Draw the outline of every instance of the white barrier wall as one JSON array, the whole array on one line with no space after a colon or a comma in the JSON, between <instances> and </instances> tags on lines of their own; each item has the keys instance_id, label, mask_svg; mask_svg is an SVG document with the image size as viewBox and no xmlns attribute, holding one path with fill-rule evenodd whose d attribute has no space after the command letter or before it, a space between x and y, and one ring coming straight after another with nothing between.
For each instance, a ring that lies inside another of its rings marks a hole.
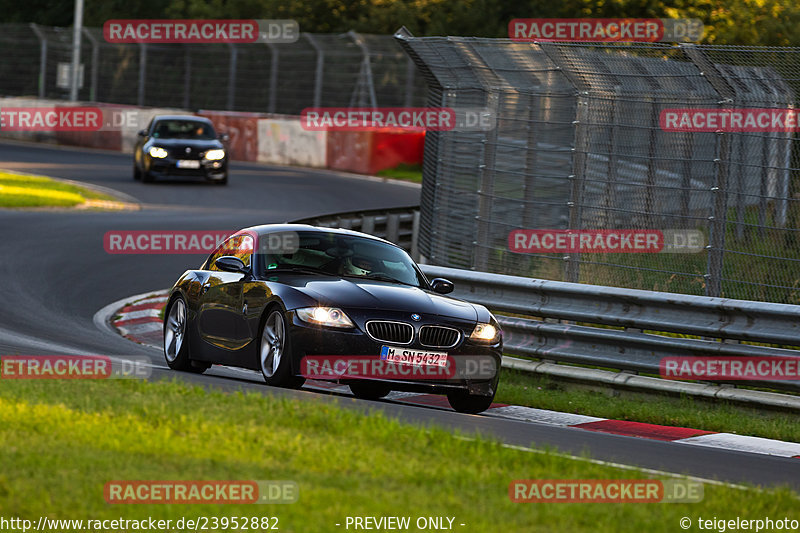
<instances>
[{"instance_id":1,"label":"white barrier wall","mask_svg":"<svg viewBox=\"0 0 800 533\"><path fill-rule=\"evenodd\" d=\"M13 108L48 107L67 107L71 106L90 107L99 107L103 112L103 131L116 133L118 130L121 140L121 144L113 142L114 148L126 153L131 153L139 130L145 128L153 116L161 114L192 114L180 109L170 108L141 108L133 106L114 105L46 99L18 97L0 97L0 109ZM0 136L13 139L57 144L59 142L58 133L54 131L10 131L0 127ZM110 148L106 146L88 146L90 147Z\"/></svg>"},{"instance_id":2,"label":"white barrier wall","mask_svg":"<svg viewBox=\"0 0 800 533\"><path fill-rule=\"evenodd\" d=\"M275 164L325 168L327 164L327 132L316 132L304 130L300 125L299 119L258 119L258 161Z\"/></svg>"},{"instance_id":3,"label":"white barrier wall","mask_svg":"<svg viewBox=\"0 0 800 533\"><path fill-rule=\"evenodd\" d=\"M63 106L69 104L62 101L48 100L44 100L36 98L12 97L0 97L0 109L13 108L40 107L45 107L58 105ZM57 144L56 133L52 131L46 132L10 131L0 126L0 136L10 139Z\"/></svg>"}]
</instances>

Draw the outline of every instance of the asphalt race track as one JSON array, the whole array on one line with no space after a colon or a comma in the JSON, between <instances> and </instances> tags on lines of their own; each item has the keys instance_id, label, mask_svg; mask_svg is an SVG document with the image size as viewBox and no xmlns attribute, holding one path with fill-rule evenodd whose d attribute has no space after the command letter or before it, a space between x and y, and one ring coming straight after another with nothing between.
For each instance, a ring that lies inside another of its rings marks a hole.
<instances>
[{"instance_id":1,"label":"asphalt race track","mask_svg":"<svg viewBox=\"0 0 800 533\"><path fill-rule=\"evenodd\" d=\"M335 401L349 407L380 410L404 420L477 432L523 447L551 446L565 453L588 456L593 459L735 483L747 482L763 485L788 485L800 490L800 460L671 443L562 428L481 415L462 415L449 410L405 405L389 402L368 402L311 391L289 391L271 388L246 373L212 369L207 375L198 376L167 371L160 352L136 344L96 327L92 316L106 304L134 295L170 286L185 269L196 267L204 257L193 255L110 255L103 250L103 234L110 230L234 230L248 225L283 221L326 213L417 204L420 188L315 170L238 163L232 165L229 186L182 182L143 184L132 180L131 156L109 152L52 148L28 144L0 142L0 168L83 181L121 191L143 204L141 211L93 212L0 210L0 354L67 354L144 355L152 358L155 378L169 376L223 389L247 388L270 394L290 395L302 400Z\"/></svg>"}]
</instances>

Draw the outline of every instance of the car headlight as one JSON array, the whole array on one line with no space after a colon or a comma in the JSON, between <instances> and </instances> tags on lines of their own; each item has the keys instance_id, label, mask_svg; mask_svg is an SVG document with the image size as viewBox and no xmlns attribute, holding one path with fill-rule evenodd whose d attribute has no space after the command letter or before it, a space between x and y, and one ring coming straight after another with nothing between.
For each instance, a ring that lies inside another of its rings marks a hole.
<instances>
[{"instance_id":1,"label":"car headlight","mask_svg":"<svg viewBox=\"0 0 800 533\"><path fill-rule=\"evenodd\" d=\"M475 341L488 342L494 341L498 338L499 334L498 330L494 325L486 323L478 323L471 334L470 339Z\"/></svg>"},{"instance_id":2,"label":"car headlight","mask_svg":"<svg viewBox=\"0 0 800 533\"><path fill-rule=\"evenodd\" d=\"M206 152L204 158L208 160L219 160L225 158L225 151L222 149L213 149Z\"/></svg>"},{"instance_id":3,"label":"car headlight","mask_svg":"<svg viewBox=\"0 0 800 533\"><path fill-rule=\"evenodd\" d=\"M350 328L354 327L353 323L342 310L336 308L319 306L317 307L311 307L296 309L297 316L302 320L309 323L331 327Z\"/></svg>"},{"instance_id":4,"label":"car headlight","mask_svg":"<svg viewBox=\"0 0 800 533\"><path fill-rule=\"evenodd\" d=\"M156 158L166 158L168 155L168 151L163 148L154 146L150 148L149 153L150 156Z\"/></svg>"}]
</instances>

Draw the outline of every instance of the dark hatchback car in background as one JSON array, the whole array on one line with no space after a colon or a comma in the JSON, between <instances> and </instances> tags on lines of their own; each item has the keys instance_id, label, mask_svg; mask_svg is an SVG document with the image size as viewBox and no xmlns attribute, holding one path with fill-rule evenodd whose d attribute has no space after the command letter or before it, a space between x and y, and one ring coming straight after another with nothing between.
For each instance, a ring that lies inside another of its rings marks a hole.
<instances>
[{"instance_id":1,"label":"dark hatchback car in background","mask_svg":"<svg viewBox=\"0 0 800 533\"><path fill-rule=\"evenodd\" d=\"M211 121L205 118L191 115L161 115L153 118L147 128L138 132L138 137L134 150L133 174L135 179L145 182L152 182L157 178L200 177L220 185L226 184L228 179L228 163L227 152L221 140L227 139L225 135L218 136Z\"/></svg>"},{"instance_id":2,"label":"dark hatchback car in background","mask_svg":"<svg viewBox=\"0 0 800 533\"><path fill-rule=\"evenodd\" d=\"M305 363L356 358L373 367L385 363L404 371L396 374L321 378L347 384L356 397L376 400L396 390L446 394L450 405L459 412L478 413L490 407L497 389L502 351L502 333L494 316L483 306L444 296L453 290L453 283L441 278L428 280L405 250L383 239L349 230L287 224L256 226L239 231L224 242L199 269L186 271L171 289L164 320L164 352L169 368L202 373L214 363L259 370L269 385L299 388L306 378L321 379ZM457 369L454 373L437 373L441 368Z\"/></svg>"}]
</instances>

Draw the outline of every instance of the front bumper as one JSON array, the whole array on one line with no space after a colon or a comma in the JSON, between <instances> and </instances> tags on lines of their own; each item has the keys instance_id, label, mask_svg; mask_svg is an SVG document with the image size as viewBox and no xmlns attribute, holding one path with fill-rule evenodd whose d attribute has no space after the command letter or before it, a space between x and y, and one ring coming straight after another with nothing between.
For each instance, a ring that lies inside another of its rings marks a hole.
<instances>
[{"instance_id":1,"label":"front bumper","mask_svg":"<svg viewBox=\"0 0 800 533\"><path fill-rule=\"evenodd\" d=\"M215 180L224 179L227 175L228 165L227 158L220 160L211 161L205 160L195 160L199 162L199 168L179 168L178 163L179 159L171 157L163 158L156 158L146 155L146 166L145 170L155 177L201 177L208 180Z\"/></svg>"},{"instance_id":2,"label":"front bumper","mask_svg":"<svg viewBox=\"0 0 800 533\"><path fill-rule=\"evenodd\" d=\"M361 379L388 384L393 390L410 392L445 393L449 391L465 391L475 395L490 396L496 391L502 358L502 337L493 344L477 343L467 338L476 323L435 317L433 320L412 324L416 331L423 325L441 325L458 329L462 333L458 342L453 348L438 348L420 345L416 332L412 344L402 345L403 349L433 352L446 352L449 360L459 369L446 377L434 376L422 376L408 371L403 375L396 373L378 377L373 374ZM392 343L376 341L364 332L366 320L396 320L407 317L408 313L381 312L377 317L374 310L361 314L347 310L348 315L356 324L357 328L343 329L313 325L300 320L292 310L287 313L292 325L290 330L293 359L293 373L306 376L302 358L309 356L318 361L327 355L333 362L349 357L372 364L381 368L381 346L398 346ZM329 379L345 385L355 380L347 378ZM482 362L479 371L476 364L468 364L467 360Z\"/></svg>"}]
</instances>

